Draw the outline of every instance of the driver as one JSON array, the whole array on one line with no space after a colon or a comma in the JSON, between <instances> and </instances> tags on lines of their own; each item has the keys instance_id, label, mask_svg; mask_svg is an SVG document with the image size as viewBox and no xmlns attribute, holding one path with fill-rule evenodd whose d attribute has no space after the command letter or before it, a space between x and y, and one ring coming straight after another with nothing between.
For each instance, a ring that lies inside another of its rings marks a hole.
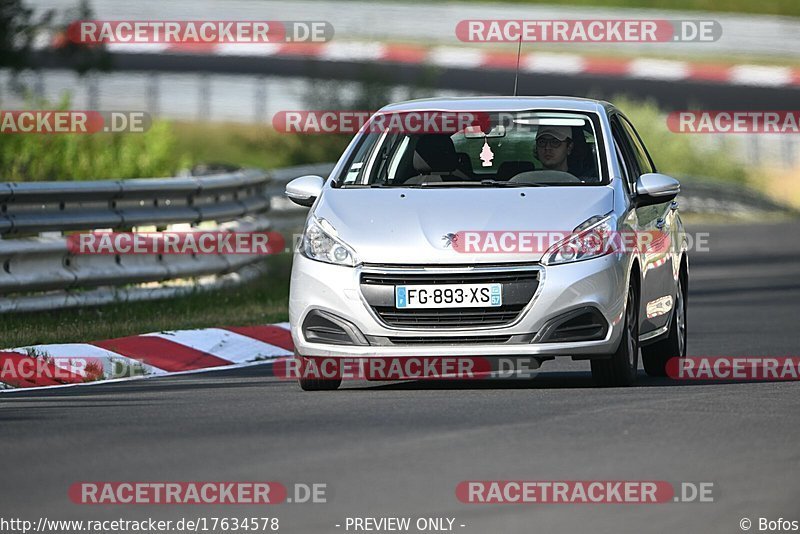
<instances>
[{"instance_id":1,"label":"driver","mask_svg":"<svg viewBox=\"0 0 800 534\"><path fill-rule=\"evenodd\" d=\"M573 149L572 134L571 128L567 126L542 126L537 133L535 144L535 154L546 170L553 170L569 172L567 160Z\"/></svg>"}]
</instances>

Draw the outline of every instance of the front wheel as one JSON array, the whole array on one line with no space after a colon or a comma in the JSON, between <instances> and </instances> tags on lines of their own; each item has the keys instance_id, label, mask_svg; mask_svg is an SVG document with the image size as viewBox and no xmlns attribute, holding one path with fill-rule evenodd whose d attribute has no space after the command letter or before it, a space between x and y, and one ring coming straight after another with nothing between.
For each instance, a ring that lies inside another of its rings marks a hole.
<instances>
[{"instance_id":1,"label":"front wheel","mask_svg":"<svg viewBox=\"0 0 800 534\"><path fill-rule=\"evenodd\" d=\"M644 369L649 376L660 377L667 377L667 364L670 359L675 357L682 358L686 357L687 332L686 296L681 278L679 276L673 315L668 336L662 340L642 348L642 358Z\"/></svg>"},{"instance_id":2,"label":"front wheel","mask_svg":"<svg viewBox=\"0 0 800 534\"><path fill-rule=\"evenodd\" d=\"M330 391L338 389L341 384L341 379L328 379L306 378L298 378L298 383L303 391Z\"/></svg>"},{"instance_id":3,"label":"front wheel","mask_svg":"<svg viewBox=\"0 0 800 534\"><path fill-rule=\"evenodd\" d=\"M315 376L305 376L308 371L307 364L307 359L300 356L295 352L295 358L299 363L298 368L299 374L297 378L299 386L305 391L333 391L340 387L342 380L341 378L319 378Z\"/></svg>"},{"instance_id":4,"label":"front wheel","mask_svg":"<svg viewBox=\"0 0 800 534\"><path fill-rule=\"evenodd\" d=\"M638 367L639 341L638 294L635 284L631 283L628 289L628 294L625 307L625 319L622 338L618 348L610 358L591 360L592 377L597 385L606 387L617 386L629 386L634 384L636 380Z\"/></svg>"}]
</instances>

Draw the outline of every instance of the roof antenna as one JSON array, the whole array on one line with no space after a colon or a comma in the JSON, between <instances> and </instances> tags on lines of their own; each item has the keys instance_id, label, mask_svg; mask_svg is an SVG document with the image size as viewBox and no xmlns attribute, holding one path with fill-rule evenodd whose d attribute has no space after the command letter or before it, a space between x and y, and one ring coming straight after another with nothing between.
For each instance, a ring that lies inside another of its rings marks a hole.
<instances>
[{"instance_id":1,"label":"roof antenna","mask_svg":"<svg viewBox=\"0 0 800 534\"><path fill-rule=\"evenodd\" d=\"M520 58L522 38L522 31L520 34L518 45L518 50L516 67L515 74L514 87L513 96L516 97L517 95L518 80L519 70Z\"/></svg>"}]
</instances>

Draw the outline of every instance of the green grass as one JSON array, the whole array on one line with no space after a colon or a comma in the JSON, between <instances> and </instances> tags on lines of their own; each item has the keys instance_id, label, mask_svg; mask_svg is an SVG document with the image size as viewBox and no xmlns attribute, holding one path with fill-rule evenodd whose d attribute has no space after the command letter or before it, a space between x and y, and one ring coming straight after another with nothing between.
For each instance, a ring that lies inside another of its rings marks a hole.
<instances>
[{"instance_id":1,"label":"green grass","mask_svg":"<svg viewBox=\"0 0 800 534\"><path fill-rule=\"evenodd\" d=\"M540 4L561 5L595 7L644 8L695 11L730 12L793 16L800 16L800 3L795 0L764 0L757 2L750 0L671 0L667 2L660 0L545 0L538 2L527 0L493 0L499 3ZM488 0L473 0L476 1L485 2Z\"/></svg>"},{"instance_id":2,"label":"green grass","mask_svg":"<svg viewBox=\"0 0 800 534\"><path fill-rule=\"evenodd\" d=\"M139 134L112 134L100 133L91 135L69 134L52 135L44 134L8 135L0 136L0 166L3 170L3 181L72 181L175 176L179 171L197 164L225 164L245 167L274 168L310 163L335 161L349 142L350 135L306 135L278 133L268 126L243 124L195 123L156 121L148 132Z\"/></svg>"},{"instance_id":3,"label":"green grass","mask_svg":"<svg viewBox=\"0 0 800 534\"><path fill-rule=\"evenodd\" d=\"M140 177L161 177L174 176L177 171L189 165L189 160L177 150L175 133L169 123L157 120L148 131L143 133L115 134L106 133L86 134L0 134L0 166L3 170L3 181L73 181L107 179L120 179Z\"/></svg>"},{"instance_id":4,"label":"green grass","mask_svg":"<svg viewBox=\"0 0 800 534\"><path fill-rule=\"evenodd\" d=\"M267 259L269 271L254 281L240 287L214 292L201 292L168 300L114 304L105 306L56 310L44 312L7 314L0 316L0 349L34 344L84 342L166 330L229 326L245 326L288 321L288 293L292 254L283 253Z\"/></svg>"}]
</instances>

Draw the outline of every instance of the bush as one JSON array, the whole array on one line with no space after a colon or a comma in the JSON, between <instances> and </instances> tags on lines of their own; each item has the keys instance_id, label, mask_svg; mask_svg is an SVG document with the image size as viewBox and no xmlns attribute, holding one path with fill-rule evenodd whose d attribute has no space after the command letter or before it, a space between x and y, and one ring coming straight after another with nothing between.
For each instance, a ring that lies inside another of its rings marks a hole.
<instances>
[{"instance_id":1,"label":"bush","mask_svg":"<svg viewBox=\"0 0 800 534\"><path fill-rule=\"evenodd\" d=\"M257 124L176 122L173 127L178 139L178 152L187 153L191 164L216 164L263 168L276 168L304 164L336 161L352 137L351 135L303 134L290 134L277 132L269 126Z\"/></svg>"},{"instance_id":2,"label":"bush","mask_svg":"<svg viewBox=\"0 0 800 534\"><path fill-rule=\"evenodd\" d=\"M155 120L150 129L143 133L50 134L0 134L0 168L4 169L1 179L5 181L47 181L52 180L67 181L171 176L189 163L188 157L180 155L177 151L177 137L170 123ZM56 108L60 110L70 109L66 97ZM54 108L44 102L30 108Z\"/></svg>"},{"instance_id":3,"label":"bush","mask_svg":"<svg viewBox=\"0 0 800 534\"><path fill-rule=\"evenodd\" d=\"M678 177L708 177L740 183L749 181L749 176L745 166L733 154L735 149L731 143L713 144L710 136L702 134L685 134L673 133L667 128L666 115L653 101L637 101L622 97L615 97L612 101L633 123L651 154L657 169L661 172Z\"/></svg>"}]
</instances>

